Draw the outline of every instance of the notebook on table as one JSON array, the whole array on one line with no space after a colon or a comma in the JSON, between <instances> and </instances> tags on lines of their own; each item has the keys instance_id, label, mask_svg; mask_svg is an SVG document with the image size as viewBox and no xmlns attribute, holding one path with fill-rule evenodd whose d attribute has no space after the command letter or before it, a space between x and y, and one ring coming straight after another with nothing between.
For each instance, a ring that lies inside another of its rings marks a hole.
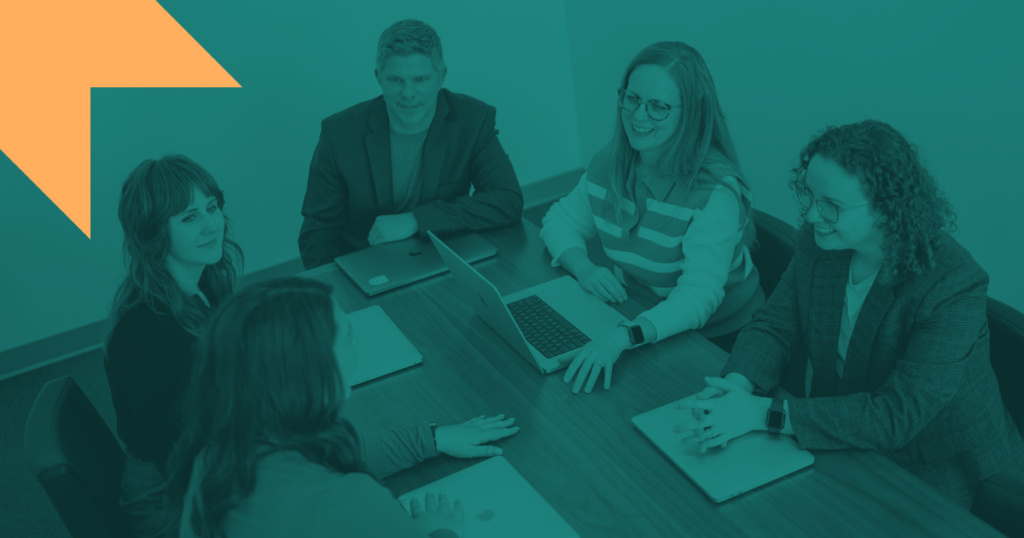
<instances>
[{"instance_id":1,"label":"notebook on table","mask_svg":"<svg viewBox=\"0 0 1024 538\"><path fill-rule=\"evenodd\" d=\"M692 432L673 433L674 426L692 420L691 411L675 409L672 403L634 417L632 421L637 429L646 437L710 498L715 502L721 502L776 480L813 464L814 456L809 452L799 448L792 436L765 432L751 432L729 441L725 448L709 448L703 455L699 451L699 444L682 443L682 439L692 436Z\"/></svg>"},{"instance_id":2,"label":"notebook on table","mask_svg":"<svg viewBox=\"0 0 1024 538\"><path fill-rule=\"evenodd\" d=\"M375 305L346 315L351 324L353 333L357 336L355 350L357 361L355 373L349 383L354 386L422 362L422 356L389 317L380 306Z\"/></svg>"},{"instance_id":3,"label":"notebook on table","mask_svg":"<svg viewBox=\"0 0 1024 538\"><path fill-rule=\"evenodd\" d=\"M410 499L417 498L423 507L425 493L445 493L452 507L456 499L462 502L464 509L464 538L565 538L579 536L536 490L501 456L496 456L403 495L399 499L406 511L410 511Z\"/></svg>"},{"instance_id":4,"label":"notebook on table","mask_svg":"<svg viewBox=\"0 0 1024 538\"><path fill-rule=\"evenodd\" d=\"M442 260L433 244L428 240L413 237L400 241L381 244L335 258L335 262L364 293L371 296L445 272L449 269ZM496 255L496 248L476 233L466 233L451 237L448 241L453 249L471 263Z\"/></svg>"},{"instance_id":5,"label":"notebook on table","mask_svg":"<svg viewBox=\"0 0 1024 538\"><path fill-rule=\"evenodd\" d=\"M573 277L566 276L502 297L495 286L485 278L445 242L428 232L442 258L449 268L465 300L482 319L523 357L532 363L543 373L550 373L565 367L586 343L611 331L626 318L595 296L583 290Z\"/></svg>"}]
</instances>

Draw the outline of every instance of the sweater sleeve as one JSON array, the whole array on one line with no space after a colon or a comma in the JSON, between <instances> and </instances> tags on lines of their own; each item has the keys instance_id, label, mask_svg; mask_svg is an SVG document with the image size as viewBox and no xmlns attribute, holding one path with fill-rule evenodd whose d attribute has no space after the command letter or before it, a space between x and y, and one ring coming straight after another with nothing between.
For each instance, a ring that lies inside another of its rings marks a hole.
<instances>
[{"instance_id":1,"label":"sweater sleeve","mask_svg":"<svg viewBox=\"0 0 1024 538\"><path fill-rule=\"evenodd\" d=\"M639 316L648 319L656 328L658 341L681 332L702 327L721 304L725 294L724 286L729 274L736 245L742 240L742 230L736 226L740 221L738 200L726 189L720 186L711 194L703 210L696 213L682 240L683 261L679 264L682 270L675 287L662 302Z\"/></svg>"},{"instance_id":2,"label":"sweater sleeve","mask_svg":"<svg viewBox=\"0 0 1024 538\"><path fill-rule=\"evenodd\" d=\"M422 423L416 426L399 429L359 434L361 449L367 470L376 478L381 479L408 468L426 459L437 455L431 431L428 423Z\"/></svg>"},{"instance_id":3,"label":"sweater sleeve","mask_svg":"<svg viewBox=\"0 0 1024 538\"><path fill-rule=\"evenodd\" d=\"M587 174L584 173L578 185L567 195L554 204L543 219L540 235L552 256L552 268L560 265L557 260L566 250L573 248L581 248L586 252L586 239L594 237L597 233L593 217L589 196Z\"/></svg>"}]
</instances>

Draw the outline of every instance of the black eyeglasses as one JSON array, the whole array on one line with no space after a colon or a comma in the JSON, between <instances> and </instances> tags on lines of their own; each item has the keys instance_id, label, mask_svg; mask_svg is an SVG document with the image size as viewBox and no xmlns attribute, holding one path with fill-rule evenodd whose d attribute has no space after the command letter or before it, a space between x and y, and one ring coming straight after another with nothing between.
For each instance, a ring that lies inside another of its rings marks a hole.
<instances>
[{"instance_id":1,"label":"black eyeglasses","mask_svg":"<svg viewBox=\"0 0 1024 538\"><path fill-rule=\"evenodd\" d=\"M626 89L620 88L618 91L618 103L620 107L629 112L633 112L637 110L641 104L645 104L645 111L650 118L655 121L663 121L669 116L671 109L680 105L671 105L655 100L644 101L635 93Z\"/></svg>"},{"instance_id":2,"label":"black eyeglasses","mask_svg":"<svg viewBox=\"0 0 1024 538\"><path fill-rule=\"evenodd\" d=\"M816 202L816 206L823 219L828 222L834 224L838 222L839 214L847 210L870 205L871 202L843 209L840 208L831 201L823 200L815 200L809 188L801 181L795 185L795 193L797 200L805 210L810 208L812 202Z\"/></svg>"}]
</instances>

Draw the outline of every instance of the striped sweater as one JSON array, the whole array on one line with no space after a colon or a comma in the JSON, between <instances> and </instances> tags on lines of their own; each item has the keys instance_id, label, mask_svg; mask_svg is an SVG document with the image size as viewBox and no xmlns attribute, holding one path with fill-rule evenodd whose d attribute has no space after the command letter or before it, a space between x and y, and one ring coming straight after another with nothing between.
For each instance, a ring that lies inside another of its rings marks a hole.
<instances>
[{"instance_id":1,"label":"striped sweater","mask_svg":"<svg viewBox=\"0 0 1024 538\"><path fill-rule=\"evenodd\" d=\"M759 275L742 240L743 229L750 224L745 217L752 195L737 179L739 173L730 167L718 167L700 172L705 180L714 175L726 184L698 180L687 193L670 177L649 178L634 183L633 200L625 200L625 214L617 218L606 201L610 191L609 149L606 145L592 160L589 170L572 192L553 205L544 219L541 235L553 258L552 266L558 266L559 256L570 248L586 248L585 240L598 235L607 256L615 263L614 274L627 287L633 282L646 285L665 300L641 315L655 326L658 340L695 328L706 337L720 336L742 328L750 319L754 310L764 304L764 295L759 284Z\"/></svg>"}]
</instances>

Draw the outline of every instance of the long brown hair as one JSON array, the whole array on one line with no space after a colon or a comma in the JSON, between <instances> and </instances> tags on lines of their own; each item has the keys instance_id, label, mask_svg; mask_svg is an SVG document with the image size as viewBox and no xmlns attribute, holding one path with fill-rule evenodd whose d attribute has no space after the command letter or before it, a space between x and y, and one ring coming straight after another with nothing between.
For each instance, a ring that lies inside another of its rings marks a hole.
<instances>
[{"instance_id":1,"label":"long brown hair","mask_svg":"<svg viewBox=\"0 0 1024 538\"><path fill-rule=\"evenodd\" d=\"M665 41L652 44L639 52L628 65L622 77L621 87L626 88L631 74L640 65L655 65L663 67L679 88L682 118L676 131L668 142L669 147L653 165L656 174L673 177L679 186L688 191L703 177L717 183L716 174L700 174L718 168L740 170L737 154L722 111L711 75L700 53L686 43ZM638 163L639 154L629 143L621 117L620 107L616 106L616 117L611 150L611 194L608 198L614 215L619 218L625 210L625 200L630 197L629 181L630 173ZM749 247L753 247L755 239L753 204L745 212L740 193L736 192L741 215L747 213L742 242ZM749 184L738 177L741 186L750 192Z\"/></svg>"},{"instance_id":2,"label":"long brown hair","mask_svg":"<svg viewBox=\"0 0 1024 538\"><path fill-rule=\"evenodd\" d=\"M344 400L344 381L333 350L337 329L329 285L297 276L256 283L228 298L212 316L208 329L200 339L198 354L184 402L185 429L169 460L170 481L167 499L175 506L182 505L197 458L203 458L201 482L195 486L191 520L186 522L198 536L224 537L223 523L227 514L255 489L258 459L276 451L295 450L311 462L339 472L364 472L355 429L340 416Z\"/></svg>"},{"instance_id":3,"label":"long brown hair","mask_svg":"<svg viewBox=\"0 0 1024 538\"><path fill-rule=\"evenodd\" d=\"M211 174L197 163L183 155L168 155L158 160L146 159L131 172L122 187L118 210L118 215L124 235L123 254L126 273L117 290L111 311L106 341L107 346L118 322L128 310L143 303L159 314L169 313L184 330L195 336L199 335L208 315L201 301L187 294L173 278L165 262L171 248L169 221L171 217L184 211L191 203L195 185L206 195L215 197L222 211L225 203L224 195ZM204 268L199 285L211 293L210 300L216 302L230 295L245 260L239 245L230 239L230 221L225 217L223 255L219 263Z\"/></svg>"}]
</instances>

